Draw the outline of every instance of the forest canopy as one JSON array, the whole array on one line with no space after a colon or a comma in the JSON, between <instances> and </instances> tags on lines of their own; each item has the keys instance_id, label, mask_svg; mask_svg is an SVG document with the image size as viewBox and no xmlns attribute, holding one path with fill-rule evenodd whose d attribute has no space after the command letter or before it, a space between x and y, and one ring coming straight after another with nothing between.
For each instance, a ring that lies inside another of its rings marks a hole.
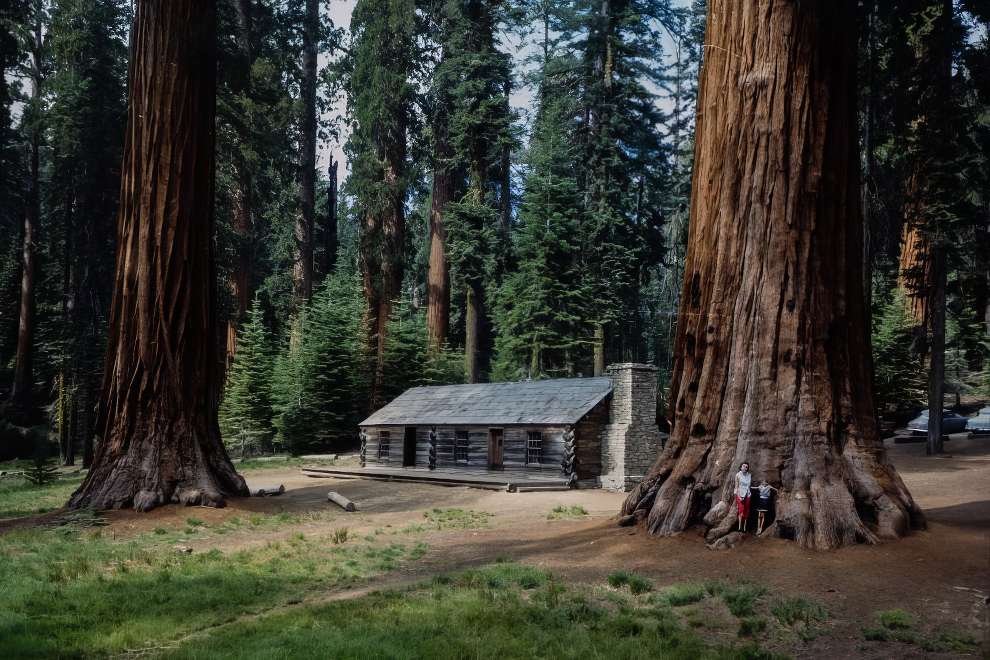
<instances>
[{"instance_id":1,"label":"forest canopy","mask_svg":"<svg viewBox=\"0 0 990 660\"><path fill-rule=\"evenodd\" d=\"M313 0L218 0L211 42L217 67L211 89L213 179L211 257L200 274L212 289L215 322L209 325L211 387L225 450L236 455L333 451L356 446L358 420L412 385L600 375L608 362L646 362L658 365L659 418L667 418L682 295L695 295L685 269L691 213L699 82L706 50L704 0L573 0L562 2L455 0L365 0L332 4ZM128 79L135 18L133 4L119 0L13 0L0 12L0 399L0 454L6 458L43 451L88 466L101 436L98 405L107 382L119 220L124 217L128 135ZM990 395L990 12L979 2L865 0L848 18L855 32L855 166L859 174L864 318L871 332L875 414L886 417Z\"/></svg>"}]
</instances>

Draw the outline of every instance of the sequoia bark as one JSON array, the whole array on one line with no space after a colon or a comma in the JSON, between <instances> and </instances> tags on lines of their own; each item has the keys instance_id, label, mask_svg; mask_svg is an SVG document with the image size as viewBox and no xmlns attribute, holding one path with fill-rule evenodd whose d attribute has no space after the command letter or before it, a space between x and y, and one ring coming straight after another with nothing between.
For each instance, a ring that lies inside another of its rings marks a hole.
<instances>
[{"instance_id":1,"label":"sequoia bark","mask_svg":"<svg viewBox=\"0 0 990 660\"><path fill-rule=\"evenodd\" d=\"M215 79L216 3L197 0L144 0L138 4L132 32L128 124L123 163L114 290L106 367L98 420L99 442L90 473L68 503L70 507L119 508L131 506L143 512L171 501L222 507L225 496L248 495L244 480L236 473L220 440L215 395L218 383L213 246L213 215Z\"/></svg>"},{"instance_id":2,"label":"sequoia bark","mask_svg":"<svg viewBox=\"0 0 990 660\"><path fill-rule=\"evenodd\" d=\"M690 229L671 390L674 424L669 442L645 480L631 493L623 508L655 534L673 534L704 521L710 543L732 531L736 521L733 498L734 472L748 460L757 479L765 478L780 489L773 533L818 549L900 536L923 522L919 510L885 454L874 417L870 352L864 300L855 116L855 5L851 3L712 0L709 5L705 55L700 87Z\"/></svg>"}]
</instances>

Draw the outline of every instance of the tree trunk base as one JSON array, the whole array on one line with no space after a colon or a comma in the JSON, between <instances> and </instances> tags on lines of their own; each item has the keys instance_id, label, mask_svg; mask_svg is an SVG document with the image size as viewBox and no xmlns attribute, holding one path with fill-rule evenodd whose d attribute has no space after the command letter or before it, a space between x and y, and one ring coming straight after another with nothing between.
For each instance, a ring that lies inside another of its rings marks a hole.
<instances>
[{"instance_id":1,"label":"tree trunk base","mask_svg":"<svg viewBox=\"0 0 990 660\"><path fill-rule=\"evenodd\" d=\"M800 476L783 469L784 480L776 499L776 516L762 534L796 541L808 549L825 550L858 543L873 544L902 537L913 529L925 529L924 516L913 500L893 467L850 443L845 454L814 462L817 468ZM660 536L675 535L700 522L706 528L705 539L709 547L732 547L736 543L721 541L739 532L730 473L725 483L705 484L700 474L675 479L670 475L677 454L674 450L663 455L658 463L662 471L640 483L629 495L622 509L620 523L627 525L642 521L650 534Z\"/></svg>"},{"instance_id":2,"label":"tree trunk base","mask_svg":"<svg viewBox=\"0 0 990 660\"><path fill-rule=\"evenodd\" d=\"M211 436L201 441L195 434L186 432L182 438L165 438L163 434L145 436L141 441L134 441L116 457L97 457L95 467L69 501L69 508L91 508L99 510L131 508L143 512L171 503L193 506L224 507L226 497L248 497L250 493L244 480L235 470L218 438Z\"/></svg>"}]
</instances>

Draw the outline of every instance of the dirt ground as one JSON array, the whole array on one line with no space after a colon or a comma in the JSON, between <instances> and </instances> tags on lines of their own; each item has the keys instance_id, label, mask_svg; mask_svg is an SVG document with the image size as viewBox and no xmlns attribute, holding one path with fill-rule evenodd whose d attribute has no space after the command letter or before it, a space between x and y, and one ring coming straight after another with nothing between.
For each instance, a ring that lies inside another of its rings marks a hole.
<instances>
[{"instance_id":1,"label":"dirt ground","mask_svg":"<svg viewBox=\"0 0 990 660\"><path fill-rule=\"evenodd\" d=\"M284 496L233 501L225 510L166 507L147 514L116 512L109 517L115 534L126 536L160 526L179 526L192 514L209 524L255 512L289 512L305 514L299 524L190 542L195 549L246 547L298 532L319 533L345 526L357 537L377 530L395 530L424 520L423 512L435 507L458 507L493 513L491 525L480 529L435 531L416 536L430 544L428 556L378 580L372 587L399 586L434 574L507 558L542 566L574 581L601 582L611 571L622 568L650 577L657 585L711 578L743 578L761 583L784 596L802 595L822 602L832 614L828 634L806 644L777 649L799 657L921 658L952 657L946 654L927 654L918 647L895 643L864 643L861 630L880 609L902 608L920 617L928 634L944 628L967 631L982 641L981 653L988 658L988 597L990 593L990 439L973 440L957 435L947 445L948 456L926 458L923 444L889 444L890 455L927 518L929 528L895 543L852 547L830 552L805 551L788 541L752 537L733 550L709 551L697 532L670 538L651 538L640 529L618 528L613 521L624 495L597 490L519 493L352 479L316 479L304 476L296 469L275 468L246 473L250 486L285 484ZM576 520L547 521L547 513L558 504L584 506L589 515ZM360 511L348 514L325 502L328 490L335 490L358 503Z\"/></svg>"}]
</instances>

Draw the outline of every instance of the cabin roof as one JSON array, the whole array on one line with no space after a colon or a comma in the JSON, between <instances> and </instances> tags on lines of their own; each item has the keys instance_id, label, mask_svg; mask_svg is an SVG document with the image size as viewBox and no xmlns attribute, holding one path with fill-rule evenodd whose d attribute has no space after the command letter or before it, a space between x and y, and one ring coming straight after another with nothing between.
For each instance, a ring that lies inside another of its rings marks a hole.
<instances>
[{"instance_id":1,"label":"cabin roof","mask_svg":"<svg viewBox=\"0 0 990 660\"><path fill-rule=\"evenodd\" d=\"M612 380L605 377L592 377L516 382L416 387L408 390L361 422L360 426L415 425L470 425L493 426L516 424L535 425L554 425L575 424L612 392Z\"/></svg>"}]
</instances>

